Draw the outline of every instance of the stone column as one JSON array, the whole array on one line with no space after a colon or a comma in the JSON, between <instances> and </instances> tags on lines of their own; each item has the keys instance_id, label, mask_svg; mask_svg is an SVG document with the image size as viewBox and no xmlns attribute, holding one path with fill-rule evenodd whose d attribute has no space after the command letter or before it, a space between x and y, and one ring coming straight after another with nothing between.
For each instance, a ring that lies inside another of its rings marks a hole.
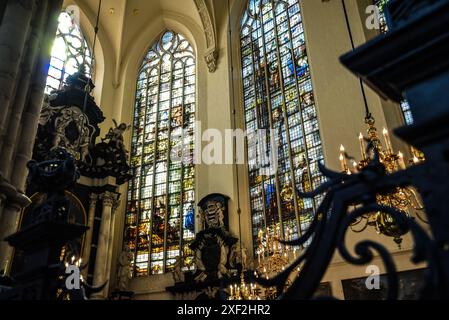
<instances>
[{"instance_id":1,"label":"stone column","mask_svg":"<svg viewBox=\"0 0 449 320\"><path fill-rule=\"evenodd\" d=\"M20 208L16 209L16 205L26 205L30 201L24 194L25 183L27 176L27 163L31 158L43 98L51 51L51 47L56 33L58 17L62 4L62 0L47 1L41 0L40 5L45 2L49 4L34 14L43 16L45 23L42 27L43 31L39 40L39 48L34 51L35 57L28 56L25 60L24 46L29 32L29 27L32 17L33 9L36 1L18 0L16 1L8 1L0 29L0 105L3 109L0 113L0 149L5 132L4 128L7 118L8 108L13 105L11 98L15 90L23 91L21 97L27 97L21 115L16 115L21 117L20 127L20 138L15 139L15 158L8 163L9 181L3 178L0 171L0 198L6 198L0 204L0 217L1 221L0 240L17 230L10 229L18 225ZM11 87L14 80L18 75L18 69L13 68L16 62L20 63L24 60L26 70L27 65L26 59L36 60L30 83L21 78L22 84L19 88ZM0 263L10 256L9 250L4 251L0 249ZM27 44L31 47L35 40L32 35L32 43ZM28 89L23 86L28 83ZM5 204L10 207L4 209ZM4 245L0 242L0 248ZM5 153L2 149L0 153Z\"/></svg>"},{"instance_id":2,"label":"stone column","mask_svg":"<svg viewBox=\"0 0 449 320\"><path fill-rule=\"evenodd\" d=\"M109 281L105 288L105 293L109 292L110 287L111 283L111 268L113 255L114 243L115 228L116 216L116 211L120 204L120 200L115 200L112 209L112 217L110 234L109 239L108 254L108 258L106 272L108 278L109 276Z\"/></svg>"},{"instance_id":3,"label":"stone column","mask_svg":"<svg viewBox=\"0 0 449 320\"><path fill-rule=\"evenodd\" d=\"M86 234L84 242L84 247L82 259L82 264L89 264L91 250L92 242L92 237L95 217L96 205L98 197L98 195L94 193L90 194L90 199L88 215L88 226L89 228ZM88 271L88 265L83 271L83 275L85 279L87 279Z\"/></svg>"},{"instance_id":4,"label":"stone column","mask_svg":"<svg viewBox=\"0 0 449 320\"><path fill-rule=\"evenodd\" d=\"M35 3L35 1L23 0L11 0L7 2L0 27L0 106L2 106L2 112L0 112L0 150L3 142L5 125L9 113L10 103L14 90L20 65L23 55Z\"/></svg>"},{"instance_id":5,"label":"stone column","mask_svg":"<svg viewBox=\"0 0 449 320\"><path fill-rule=\"evenodd\" d=\"M3 178L0 171L0 220L2 216L3 207L5 203L6 199L10 197L16 193L16 189Z\"/></svg>"},{"instance_id":6,"label":"stone column","mask_svg":"<svg viewBox=\"0 0 449 320\"><path fill-rule=\"evenodd\" d=\"M44 97L44 93L50 58L52 44L56 33L58 22L58 18L62 5L62 0L53 0L49 2L47 18L47 25L45 31L45 35L42 40L41 45L39 58L30 88L26 105L22 116L20 137L17 141L16 155L13 161L14 167L11 173L10 182L19 190L24 187L27 175L26 164L31 158L41 110Z\"/></svg>"},{"instance_id":7,"label":"stone column","mask_svg":"<svg viewBox=\"0 0 449 320\"><path fill-rule=\"evenodd\" d=\"M11 101L17 82L21 77L19 76L20 66L26 51L26 45L30 27L30 24L35 6L35 1L29 1L24 0L20 1L8 1L4 4L2 20L0 26L0 104L1 108L0 117L0 154L6 154L2 148L8 116L11 109ZM16 188L10 184L5 175L4 169L0 168L0 218L7 198L14 196L16 192ZM8 166L12 166L9 162Z\"/></svg>"},{"instance_id":8,"label":"stone column","mask_svg":"<svg viewBox=\"0 0 449 320\"><path fill-rule=\"evenodd\" d=\"M4 139L2 147L2 152L0 156L0 170L4 175L5 179L9 177L13 155L17 144L17 137L19 132L21 119L22 115L28 95L29 87L33 73L34 73L39 54L39 45L44 34L46 14L42 14L47 11L48 0L38 0L37 11L32 20L30 34L27 40L27 47L21 67L19 79L17 85L15 97L11 104L10 116L5 124L5 129Z\"/></svg>"},{"instance_id":9,"label":"stone column","mask_svg":"<svg viewBox=\"0 0 449 320\"><path fill-rule=\"evenodd\" d=\"M116 199L116 195L111 192L107 191L102 194L103 206L100 229L99 234L97 248L93 281L93 286L99 286L103 284L108 279L107 270L109 247L112 213L112 209L114 202ZM107 298L107 292L103 289L101 292L93 294L91 298L94 299L103 299Z\"/></svg>"}]
</instances>

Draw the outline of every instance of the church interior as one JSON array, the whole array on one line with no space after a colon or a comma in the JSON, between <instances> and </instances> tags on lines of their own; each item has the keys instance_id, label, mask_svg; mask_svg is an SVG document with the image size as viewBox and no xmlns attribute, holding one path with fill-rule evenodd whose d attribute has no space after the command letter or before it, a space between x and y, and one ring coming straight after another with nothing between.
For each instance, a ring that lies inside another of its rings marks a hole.
<instances>
[{"instance_id":1,"label":"church interior","mask_svg":"<svg viewBox=\"0 0 449 320\"><path fill-rule=\"evenodd\" d=\"M449 0L1 0L0 9L0 300L271 300L284 299L392 300L449 299L449 218L445 204L449 190L449 89Z\"/></svg>"}]
</instances>

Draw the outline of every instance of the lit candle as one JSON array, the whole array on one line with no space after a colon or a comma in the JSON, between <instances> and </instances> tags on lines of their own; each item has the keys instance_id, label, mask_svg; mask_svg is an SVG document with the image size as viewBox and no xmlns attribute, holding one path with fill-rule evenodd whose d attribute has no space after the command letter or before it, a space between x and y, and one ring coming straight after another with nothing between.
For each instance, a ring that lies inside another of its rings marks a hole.
<instances>
[{"instance_id":1,"label":"lit candle","mask_svg":"<svg viewBox=\"0 0 449 320\"><path fill-rule=\"evenodd\" d=\"M344 158L343 154L342 156L341 154L339 158L340 159L341 169L343 171L345 171Z\"/></svg>"},{"instance_id":2,"label":"lit candle","mask_svg":"<svg viewBox=\"0 0 449 320\"><path fill-rule=\"evenodd\" d=\"M354 171L357 172L358 172L358 165L356 161L353 161L352 165L353 164Z\"/></svg>"},{"instance_id":3,"label":"lit candle","mask_svg":"<svg viewBox=\"0 0 449 320\"><path fill-rule=\"evenodd\" d=\"M362 157L362 159L365 160L366 158L364 142L364 138L361 132L359 135L359 138L360 150Z\"/></svg>"},{"instance_id":4,"label":"lit candle","mask_svg":"<svg viewBox=\"0 0 449 320\"><path fill-rule=\"evenodd\" d=\"M388 132L388 131L385 127L383 130L383 134L386 146L388 152L390 153L392 152L392 148L390 138Z\"/></svg>"},{"instance_id":5,"label":"lit candle","mask_svg":"<svg viewBox=\"0 0 449 320\"><path fill-rule=\"evenodd\" d=\"M405 163L404 161L404 157L402 153L400 151L398 154L398 159L399 167L404 170L405 169L406 169Z\"/></svg>"},{"instance_id":6,"label":"lit candle","mask_svg":"<svg viewBox=\"0 0 449 320\"><path fill-rule=\"evenodd\" d=\"M417 156L414 156L413 159L414 164L418 164L420 161Z\"/></svg>"}]
</instances>

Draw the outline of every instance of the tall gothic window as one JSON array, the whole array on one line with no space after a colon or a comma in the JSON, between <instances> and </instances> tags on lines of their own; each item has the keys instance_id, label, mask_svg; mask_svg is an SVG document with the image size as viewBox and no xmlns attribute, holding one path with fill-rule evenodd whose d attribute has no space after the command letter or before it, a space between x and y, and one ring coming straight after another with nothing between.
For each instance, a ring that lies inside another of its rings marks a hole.
<instances>
[{"instance_id":1,"label":"tall gothic window","mask_svg":"<svg viewBox=\"0 0 449 320\"><path fill-rule=\"evenodd\" d=\"M88 45L74 17L69 12L61 12L58 19L58 26L55 40L52 48L51 57L46 86L45 93L50 94L52 91L61 89L65 83L66 79L69 75L73 74L79 70L81 65L84 64L84 69L86 76L92 78L92 56Z\"/></svg>"},{"instance_id":2,"label":"tall gothic window","mask_svg":"<svg viewBox=\"0 0 449 320\"><path fill-rule=\"evenodd\" d=\"M244 106L246 129L249 136L263 129L272 129L276 145L273 149L278 155L278 167L276 173L264 174L259 161L253 161L260 156L261 147L254 144L248 146L250 202L252 214L252 228L255 246L259 229L277 225L282 233L296 236L305 231L313 217L317 203L309 199L300 199L298 191L310 191L321 184L324 179L319 172L318 162L324 158L319 129L301 14L300 0L249 0L241 22L241 50ZM269 150L272 143L267 138L262 149Z\"/></svg>"},{"instance_id":3,"label":"tall gothic window","mask_svg":"<svg viewBox=\"0 0 449 320\"><path fill-rule=\"evenodd\" d=\"M183 271L193 269L193 254L188 246L194 237L194 167L193 163L195 104L195 55L191 46L183 36L171 31L166 31L146 54L138 75L132 139L131 162L134 178L129 182L124 241L134 253L134 276L143 276L171 271L179 260ZM184 154L177 158L178 151Z\"/></svg>"},{"instance_id":4,"label":"tall gothic window","mask_svg":"<svg viewBox=\"0 0 449 320\"><path fill-rule=\"evenodd\" d=\"M379 14L380 29L381 33L385 33L388 31L388 27L386 21L384 11L386 6L390 0L374 0L374 4L378 6L380 15ZM410 107L407 101L403 100L400 105L404 118L405 122L409 125L413 123L413 117L411 112Z\"/></svg>"}]
</instances>

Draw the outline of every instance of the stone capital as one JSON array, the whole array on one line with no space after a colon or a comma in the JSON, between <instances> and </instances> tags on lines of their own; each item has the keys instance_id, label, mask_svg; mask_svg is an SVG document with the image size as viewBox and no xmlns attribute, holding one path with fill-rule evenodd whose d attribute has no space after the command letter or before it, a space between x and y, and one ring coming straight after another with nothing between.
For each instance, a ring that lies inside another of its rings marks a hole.
<instances>
[{"instance_id":1,"label":"stone capital","mask_svg":"<svg viewBox=\"0 0 449 320\"><path fill-rule=\"evenodd\" d=\"M211 73L215 72L217 67L218 53L215 49L208 51L205 55L205 60L209 70Z\"/></svg>"},{"instance_id":2,"label":"stone capital","mask_svg":"<svg viewBox=\"0 0 449 320\"><path fill-rule=\"evenodd\" d=\"M120 206L121 202L120 199L116 199L113 201L112 208L112 213L114 214L119 206Z\"/></svg>"},{"instance_id":3,"label":"stone capital","mask_svg":"<svg viewBox=\"0 0 449 320\"><path fill-rule=\"evenodd\" d=\"M98 199L98 194L92 193L89 196L89 206L91 207L95 207Z\"/></svg>"},{"instance_id":4,"label":"stone capital","mask_svg":"<svg viewBox=\"0 0 449 320\"><path fill-rule=\"evenodd\" d=\"M101 198L103 202L103 206L113 207L114 203L115 202L117 197L115 193L109 191L105 191L101 196Z\"/></svg>"}]
</instances>

